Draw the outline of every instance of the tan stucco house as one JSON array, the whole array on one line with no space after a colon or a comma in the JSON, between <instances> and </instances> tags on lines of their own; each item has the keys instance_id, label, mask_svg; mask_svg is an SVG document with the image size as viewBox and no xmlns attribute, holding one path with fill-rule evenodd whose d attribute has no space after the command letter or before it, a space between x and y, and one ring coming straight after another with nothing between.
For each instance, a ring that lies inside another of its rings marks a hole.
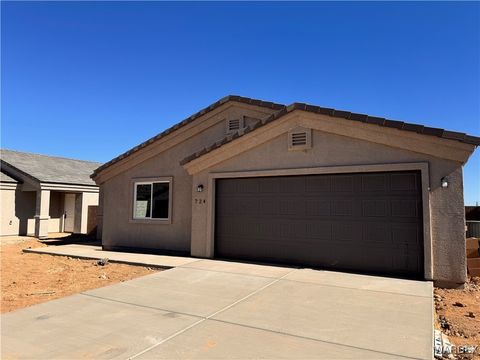
<instances>
[{"instance_id":1,"label":"tan stucco house","mask_svg":"<svg viewBox=\"0 0 480 360\"><path fill-rule=\"evenodd\" d=\"M104 249L186 253L196 257L219 258L292 264L300 266L431 280L443 285L454 286L465 282L465 226L462 167L480 142L480 138L456 132L344 111L297 103L288 106L236 96L228 96L96 169L92 177L100 187L99 233Z\"/></svg>"},{"instance_id":2,"label":"tan stucco house","mask_svg":"<svg viewBox=\"0 0 480 360\"><path fill-rule=\"evenodd\" d=\"M94 223L88 219L89 207L98 207L99 188L90 177L93 170L102 164L100 163L7 150L0 150L0 202L1 206L0 235L28 235L40 238L48 237L48 233L69 232L87 234Z\"/></svg>"}]
</instances>

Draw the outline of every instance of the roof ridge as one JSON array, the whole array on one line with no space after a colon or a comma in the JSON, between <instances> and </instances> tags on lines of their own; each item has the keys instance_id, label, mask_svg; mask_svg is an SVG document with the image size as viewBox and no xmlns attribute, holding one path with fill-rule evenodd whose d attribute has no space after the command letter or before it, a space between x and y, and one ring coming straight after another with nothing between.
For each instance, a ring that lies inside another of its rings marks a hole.
<instances>
[{"instance_id":1,"label":"roof ridge","mask_svg":"<svg viewBox=\"0 0 480 360\"><path fill-rule=\"evenodd\" d=\"M477 146L480 146L480 137L475 136L465 133L427 126L421 124L411 123L399 120L394 120L383 117L380 117L331 108L327 108L315 105L311 105L306 103L296 102L287 106L288 111L301 110L326 115L333 117L379 125L386 127L418 133L420 134L434 136L446 139L459 141Z\"/></svg>"},{"instance_id":2,"label":"roof ridge","mask_svg":"<svg viewBox=\"0 0 480 360\"><path fill-rule=\"evenodd\" d=\"M166 129L152 137L146 140L134 147L122 153L111 160L103 164L96 169L94 171L91 177L94 178L98 173L125 158L147 146L159 139L167 135L192 122L199 117L202 116L211 111L230 101L234 101L248 104L256 106L264 107L276 110L283 110L286 106L282 104L236 95L230 94L221 98L215 102L200 110L181 121Z\"/></svg>"},{"instance_id":3,"label":"roof ridge","mask_svg":"<svg viewBox=\"0 0 480 360\"><path fill-rule=\"evenodd\" d=\"M465 133L458 132L411 123L363 114L329 108L298 102L294 102L256 123L245 128L243 131L228 135L212 144L205 146L196 152L186 157L179 162L182 166L234 140L287 114L296 110L304 111L353 121L377 125L389 128L393 128L404 131L414 132L422 135L433 136L449 140L453 140L469 144L476 146L480 146L480 137L469 135Z\"/></svg>"},{"instance_id":4,"label":"roof ridge","mask_svg":"<svg viewBox=\"0 0 480 360\"><path fill-rule=\"evenodd\" d=\"M37 153L22 151L9 149L1 148L0 151L0 159L1 157L1 153L4 151L12 152L22 154L41 156L45 157L62 159L66 160L79 161L89 163L98 164L102 164L102 162L88 160L84 160L80 159L70 158L63 156L49 155ZM8 161L4 161L7 162L8 164Z\"/></svg>"},{"instance_id":5,"label":"roof ridge","mask_svg":"<svg viewBox=\"0 0 480 360\"><path fill-rule=\"evenodd\" d=\"M235 101L258 106L266 107L277 111L263 119L250 128L244 130L240 136L256 129L286 114L295 110L300 110L355 121L408 131L430 136L435 136L441 138L458 141L476 146L480 145L480 138L478 137L462 133L410 123L357 113L318 106L300 102L295 102L288 105L281 104L230 94L218 100L210 105L151 138L128 150L95 169L91 177L95 178L100 172L161 138L171 133L188 124L203 115L230 101ZM205 147L198 152L184 158L180 163L184 164L204 154L207 150L210 151L239 137L238 135L223 138L216 142Z\"/></svg>"}]
</instances>

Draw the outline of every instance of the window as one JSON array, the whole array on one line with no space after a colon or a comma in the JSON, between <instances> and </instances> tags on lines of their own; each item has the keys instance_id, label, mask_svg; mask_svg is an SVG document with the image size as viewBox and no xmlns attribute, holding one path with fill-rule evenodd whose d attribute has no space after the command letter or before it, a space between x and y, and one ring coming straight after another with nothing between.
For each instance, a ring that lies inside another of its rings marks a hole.
<instances>
[{"instance_id":1,"label":"window","mask_svg":"<svg viewBox=\"0 0 480 360\"><path fill-rule=\"evenodd\" d=\"M149 219L168 220L170 217L170 199L171 195L170 190L170 181L154 181L150 182L134 182L134 194L133 217L135 219Z\"/></svg>"}]
</instances>

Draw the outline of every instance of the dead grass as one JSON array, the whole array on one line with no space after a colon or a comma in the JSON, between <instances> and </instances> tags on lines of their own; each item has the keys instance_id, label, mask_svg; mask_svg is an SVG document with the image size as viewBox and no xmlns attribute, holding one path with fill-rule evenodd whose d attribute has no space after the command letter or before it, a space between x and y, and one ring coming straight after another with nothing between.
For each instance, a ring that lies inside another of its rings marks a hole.
<instances>
[{"instance_id":1,"label":"dead grass","mask_svg":"<svg viewBox=\"0 0 480 360\"><path fill-rule=\"evenodd\" d=\"M161 270L144 267L121 264L109 263L105 266L98 266L94 260L82 260L61 256L26 253L21 252L25 248L33 248L47 246L33 238L27 239L22 238L17 241L10 241L6 244L2 243L0 252L1 266L1 313L7 312L92 289L128 280Z\"/></svg>"}]
</instances>

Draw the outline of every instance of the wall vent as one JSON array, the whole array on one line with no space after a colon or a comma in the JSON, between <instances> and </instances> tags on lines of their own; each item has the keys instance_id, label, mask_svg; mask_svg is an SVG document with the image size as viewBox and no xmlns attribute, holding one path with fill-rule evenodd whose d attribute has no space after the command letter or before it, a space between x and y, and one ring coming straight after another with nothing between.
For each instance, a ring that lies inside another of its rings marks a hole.
<instances>
[{"instance_id":1,"label":"wall vent","mask_svg":"<svg viewBox=\"0 0 480 360\"><path fill-rule=\"evenodd\" d=\"M240 130L244 127L244 120L242 119L228 119L226 122L227 133L231 133L236 132Z\"/></svg>"},{"instance_id":2,"label":"wall vent","mask_svg":"<svg viewBox=\"0 0 480 360\"><path fill-rule=\"evenodd\" d=\"M299 128L291 130L288 134L288 150L306 150L311 148L311 129Z\"/></svg>"},{"instance_id":3,"label":"wall vent","mask_svg":"<svg viewBox=\"0 0 480 360\"><path fill-rule=\"evenodd\" d=\"M307 143L307 136L306 132L296 132L291 134L291 145L294 146L299 146L306 145Z\"/></svg>"}]
</instances>

